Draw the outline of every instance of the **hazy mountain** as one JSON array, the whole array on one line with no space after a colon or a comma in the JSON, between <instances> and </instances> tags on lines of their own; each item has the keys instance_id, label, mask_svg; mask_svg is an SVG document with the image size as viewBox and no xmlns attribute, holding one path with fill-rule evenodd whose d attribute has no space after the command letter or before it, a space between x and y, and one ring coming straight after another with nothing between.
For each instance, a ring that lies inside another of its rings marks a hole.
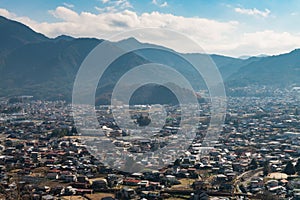
<instances>
[{"instance_id":1,"label":"hazy mountain","mask_svg":"<svg viewBox=\"0 0 300 200\"><path fill-rule=\"evenodd\" d=\"M0 96L27 95L32 95L37 98L48 99L63 99L70 100L74 80L77 72L81 64L84 59L92 49L103 41L95 38L75 38L64 35L54 38L49 38L32 30L28 27L20 23L0 17ZM263 57L252 57L245 60L218 55L211 55L211 57L219 69L227 85L232 87L250 84L268 84L282 86L294 83L298 83L300 58L298 49L290 53L277 56ZM174 67L178 71L195 85L205 86L204 82L186 60L175 54L173 50L155 45L150 45L150 48L136 51L122 56L111 64L103 77L99 82L96 98L97 102L106 103L110 98L111 92L117 80L128 70L138 65L151 62L155 62ZM144 101L144 99L156 100L160 99L164 102L175 102L157 93L169 93L163 87L153 86L146 89L140 89L137 93L139 101ZM141 43L133 38L129 38L118 43L124 46L133 44L142 48L149 45ZM204 56L201 54L196 54L192 56ZM154 91L156 89L161 92Z\"/></svg>"},{"instance_id":2,"label":"hazy mountain","mask_svg":"<svg viewBox=\"0 0 300 200\"><path fill-rule=\"evenodd\" d=\"M243 59L244 60L248 59L252 57L267 57L270 55L264 54L260 54L256 56L254 56L244 55L239 57L239 59Z\"/></svg>"},{"instance_id":3,"label":"hazy mountain","mask_svg":"<svg viewBox=\"0 0 300 200\"><path fill-rule=\"evenodd\" d=\"M262 85L280 87L286 87L292 84L300 84L300 49L297 49L292 52L275 56L261 57L252 57L246 60L247 63L240 67L238 71L230 76L226 81L230 86L235 86L258 85Z\"/></svg>"}]
</instances>

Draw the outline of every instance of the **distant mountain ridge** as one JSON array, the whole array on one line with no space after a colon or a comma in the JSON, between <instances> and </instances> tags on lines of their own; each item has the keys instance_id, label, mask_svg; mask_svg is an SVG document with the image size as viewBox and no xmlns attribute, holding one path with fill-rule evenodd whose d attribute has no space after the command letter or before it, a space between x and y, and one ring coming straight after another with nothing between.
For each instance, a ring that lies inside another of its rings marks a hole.
<instances>
[{"instance_id":1,"label":"distant mountain ridge","mask_svg":"<svg viewBox=\"0 0 300 200\"><path fill-rule=\"evenodd\" d=\"M48 38L42 34L38 33L21 23L4 18L0 16L0 96L31 95L41 99L62 99L71 100L72 87L78 70L82 62L91 50L104 40L93 38L75 38L64 35L53 38ZM210 55L212 59L216 64L219 69L227 87L235 87L251 85L269 85L279 87L284 87L294 84L300 84L300 50L298 49L289 53L276 56L258 57L251 57L247 59L243 59L228 57L220 55ZM182 71L190 80L199 81L194 75L193 71L190 71L185 62L174 57L171 53L154 50L149 50L140 54L132 53L127 54L114 62L111 69L107 73L104 79L100 81L96 98L99 103L105 103L110 98L111 92L115 82L122 74L126 70L130 69L131 67L157 60L163 56L166 64L172 64ZM153 87L150 91L140 90L142 96L156 102L157 98L150 95L155 93ZM132 38L120 42L135 42L142 46L143 44ZM148 55L146 60L143 55ZM172 100L166 100L167 103ZM165 91L160 88L161 92Z\"/></svg>"},{"instance_id":2,"label":"distant mountain ridge","mask_svg":"<svg viewBox=\"0 0 300 200\"><path fill-rule=\"evenodd\" d=\"M262 57L252 57L246 60L248 63L243 66L236 72L226 79L226 83L231 86L237 86L258 85L262 85L280 87L286 87L295 84L297 85L300 84L300 49L296 49L288 53L274 56Z\"/></svg>"}]
</instances>

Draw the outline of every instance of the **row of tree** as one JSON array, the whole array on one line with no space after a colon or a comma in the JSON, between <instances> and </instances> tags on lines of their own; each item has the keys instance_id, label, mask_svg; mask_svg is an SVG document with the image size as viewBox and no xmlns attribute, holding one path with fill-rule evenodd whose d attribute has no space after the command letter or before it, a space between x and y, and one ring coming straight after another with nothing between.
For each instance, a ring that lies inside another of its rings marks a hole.
<instances>
[{"instance_id":1,"label":"row of tree","mask_svg":"<svg viewBox=\"0 0 300 200\"><path fill-rule=\"evenodd\" d=\"M296 173L300 174L300 157L297 161L296 165L294 166L292 162L293 161L289 161L286 166L284 170L282 171L285 173L289 175L292 175Z\"/></svg>"},{"instance_id":2,"label":"row of tree","mask_svg":"<svg viewBox=\"0 0 300 200\"><path fill-rule=\"evenodd\" d=\"M294 165L292 161L288 161L288 162L282 172L287 174L288 175L293 175L297 173L300 174L300 158L299 158L296 163L296 165ZM264 175L266 175L271 172L271 170L269 162L265 162L263 171L264 173Z\"/></svg>"},{"instance_id":3,"label":"row of tree","mask_svg":"<svg viewBox=\"0 0 300 200\"><path fill-rule=\"evenodd\" d=\"M286 165L283 171L282 172L287 174L288 175L293 175L297 173L300 174L300 158L299 158L296 163L296 165L293 164L292 161L289 161ZM263 165L263 172L265 176L271 172L272 172L270 165L270 164L267 160ZM254 170L258 168L258 163L256 159L254 157L250 163L249 168L250 170Z\"/></svg>"}]
</instances>

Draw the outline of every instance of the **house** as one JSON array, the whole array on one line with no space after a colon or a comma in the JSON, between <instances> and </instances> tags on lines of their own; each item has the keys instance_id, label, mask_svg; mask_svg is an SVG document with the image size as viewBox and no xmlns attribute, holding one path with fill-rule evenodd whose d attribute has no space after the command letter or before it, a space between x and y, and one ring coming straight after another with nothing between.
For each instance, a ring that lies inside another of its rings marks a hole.
<instances>
[{"instance_id":1,"label":"house","mask_svg":"<svg viewBox=\"0 0 300 200\"><path fill-rule=\"evenodd\" d=\"M280 173L276 172L275 173L271 173L267 175L267 178L270 179L274 179L278 180L287 179L288 177L288 175L284 173Z\"/></svg>"},{"instance_id":2,"label":"house","mask_svg":"<svg viewBox=\"0 0 300 200\"><path fill-rule=\"evenodd\" d=\"M67 182L76 182L77 180L77 176L72 174L68 175L66 175L64 181Z\"/></svg>"},{"instance_id":3,"label":"house","mask_svg":"<svg viewBox=\"0 0 300 200\"><path fill-rule=\"evenodd\" d=\"M119 199L133 199L136 195L136 194L135 190L134 190L130 188L125 188L127 187L124 188L116 194L116 198Z\"/></svg>"},{"instance_id":4,"label":"house","mask_svg":"<svg viewBox=\"0 0 300 200\"><path fill-rule=\"evenodd\" d=\"M75 189L76 193L77 194L81 195L88 194L92 194L93 193L93 189L87 189L77 188Z\"/></svg>"},{"instance_id":5,"label":"house","mask_svg":"<svg viewBox=\"0 0 300 200\"><path fill-rule=\"evenodd\" d=\"M218 174L217 176L216 174L215 181L219 183L226 182L227 180L227 176L223 174Z\"/></svg>"},{"instance_id":6,"label":"house","mask_svg":"<svg viewBox=\"0 0 300 200\"><path fill-rule=\"evenodd\" d=\"M250 183L250 187L253 189L254 188L263 188L264 185L263 178L257 177L255 178L253 178Z\"/></svg>"},{"instance_id":7,"label":"house","mask_svg":"<svg viewBox=\"0 0 300 200\"><path fill-rule=\"evenodd\" d=\"M35 162L39 162L39 161L41 158L41 154L38 152L31 152L31 157L34 163Z\"/></svg>"},{"instance_id":8,"label":"house","mask_svg":"<svg viewBox=\"0 0 300 200\"><path fill-rule=\"evenodd\" d=\"M269 188L269 191L272 193L274 193L278 195L286 193L286 188L282 186L277 186Z\"/></svg>"},{"instance_id":9,"label":"house","mask_svg":"<svg viewBox=\"0 0 300 200\"><path fill-rule=\"evenodd\" d=\"M102 178L96 178L98 179L93 179L89 180L91 187L94 191L98 191L102 189L106 189L108 187L107 180Z\"/></svg>"},{"instance_id":10,"label":"house","mask_svg":"<svg viewBox=\"0 0 300 200\"><path fill-rule=\"evenodd\" d=\"M142 188L144 188L149 187L150 183L149 185L149 181L145 180L143 180L139 182L138 185Z\"/></svg>"},{"instance_id":11,"label":"house","mask_svg":"<svg viewBox=\"0 0 300 200\"><path fill-rule=\"evenodd\" d=\"M48 174L47 172L46 178L51 180L55 180L59 179L59 174L56 172L49 172Z\"/></svg>"},{"instance_id":12,"label":"house","mask_svg":"<svg viewBox=\"0 0 300 200\"><path fill-rule=\"evenodd\" d=\"M279 185L279 182L276 180L270 180L265 183L265 184L267 188L271 188L275 187Z\"/></svg>"},{"instance_id":13,"label":"house","mask_svg":"<svg viewBox=\"0 0 300 200\"><path fill-rule=\"evenodd\" d=\"M89 182L88 178L85 176L79 175L81 176L77 176L77 182L81 183L85 183Z\"/></svg>"},{"instance_id":14,"label":"house","mask_svg":"<svg viewBox=\"0 0 300 200\"><path fill-rule=\"evenodd\" d=\"M108 185L109 187L113 187L118 185L123 184L123 180L124 176L123 175L109 174L108 173L107 179Z\"/></svg>"},{"instance_id":15,"label":"house","mask_svg":"<svg viewBox=\"0 0 300 200\"><path fill-rule=\"evenodd\" d=\"M204 189L204 190L208 188L209 184L208 182L202 181L194 181L192 185L192 188L195 190L200 190Z\"/></svg>"},{"instance_id":16,"label":"house","mask_svg":"<svg viewBox=\"0 0 300 200\"><path fill-rule=\"evenodd\" d=\"M138 186L138 184L140 181L140 180L133 178L126 178L124 179L123 180L123 185L134 186Z\"/></svg>"},{"instance_id":17,"label":"house","mask_svg":"<svg viewBox=\"0 0 300 200\"><path fill-rule=\"evenodd\" d=\"M160 193L155 191L142 191L141 194L141 198L145 198L151 200L149 199L154 199L152 200L157 199L161 199Z\"/></svg>"},{"instance_id":18,"label":"house","mask_svg":"<svg viewBox=\"0 0 300 200\"><path fill-rule=\"evenodd\" d=\"M56 198L54 196L50 195L44 195L43 197L42 195L42 200L55 200Z\"/></svg>"}]
</instances>

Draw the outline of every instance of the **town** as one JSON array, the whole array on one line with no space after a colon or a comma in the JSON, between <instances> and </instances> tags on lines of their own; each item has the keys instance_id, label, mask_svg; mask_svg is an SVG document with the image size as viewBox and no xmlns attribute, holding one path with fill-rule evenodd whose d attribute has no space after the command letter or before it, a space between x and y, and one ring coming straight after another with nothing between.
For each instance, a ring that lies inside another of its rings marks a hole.
<instances>
[{"instance_id":1,"label":"town","mask_svg":"<svg viewBox=\"0 0 300 200\"><path fill-rule=\"evenodd\" d=\"M165 163L160 163L165 159L139 160L147 166L142 171L135 164L129 163L130 172L114 166L125 161L119 160L110 165L102 161L104 156L115 158L115 152L105 152L101 154L102 149L96 146L101 138L91 137L89 141L83 143L81 132L76 128L72 115L71 105L63 101L49 101L35 100L28 96L0 99L0 199L32 199L36 200L71 199L192 199L300 199L300 138L300 123L299 92L292 90L275 90L276 96L260 97L228 97L226 118L219 135L211 148L204 148L201 144L210 121L209 106L207 102L200 103L200 115L196 137L183 154L175 154L167 153ZM164 105L168 115L163 130L155 130L153 137L145 138L135 137L134 131L121 130L113 120L110 106L97 106L97 111L99 124L105 135L114 145L123 151L136 154L154 151L167 145L170 138L176 139L179 130L180 118L180 107L176 105ZM140 126L146 126L149 122L147 111L149 105L132 106L131 113L133 122Z\"/></svg>"}]
</instances>

